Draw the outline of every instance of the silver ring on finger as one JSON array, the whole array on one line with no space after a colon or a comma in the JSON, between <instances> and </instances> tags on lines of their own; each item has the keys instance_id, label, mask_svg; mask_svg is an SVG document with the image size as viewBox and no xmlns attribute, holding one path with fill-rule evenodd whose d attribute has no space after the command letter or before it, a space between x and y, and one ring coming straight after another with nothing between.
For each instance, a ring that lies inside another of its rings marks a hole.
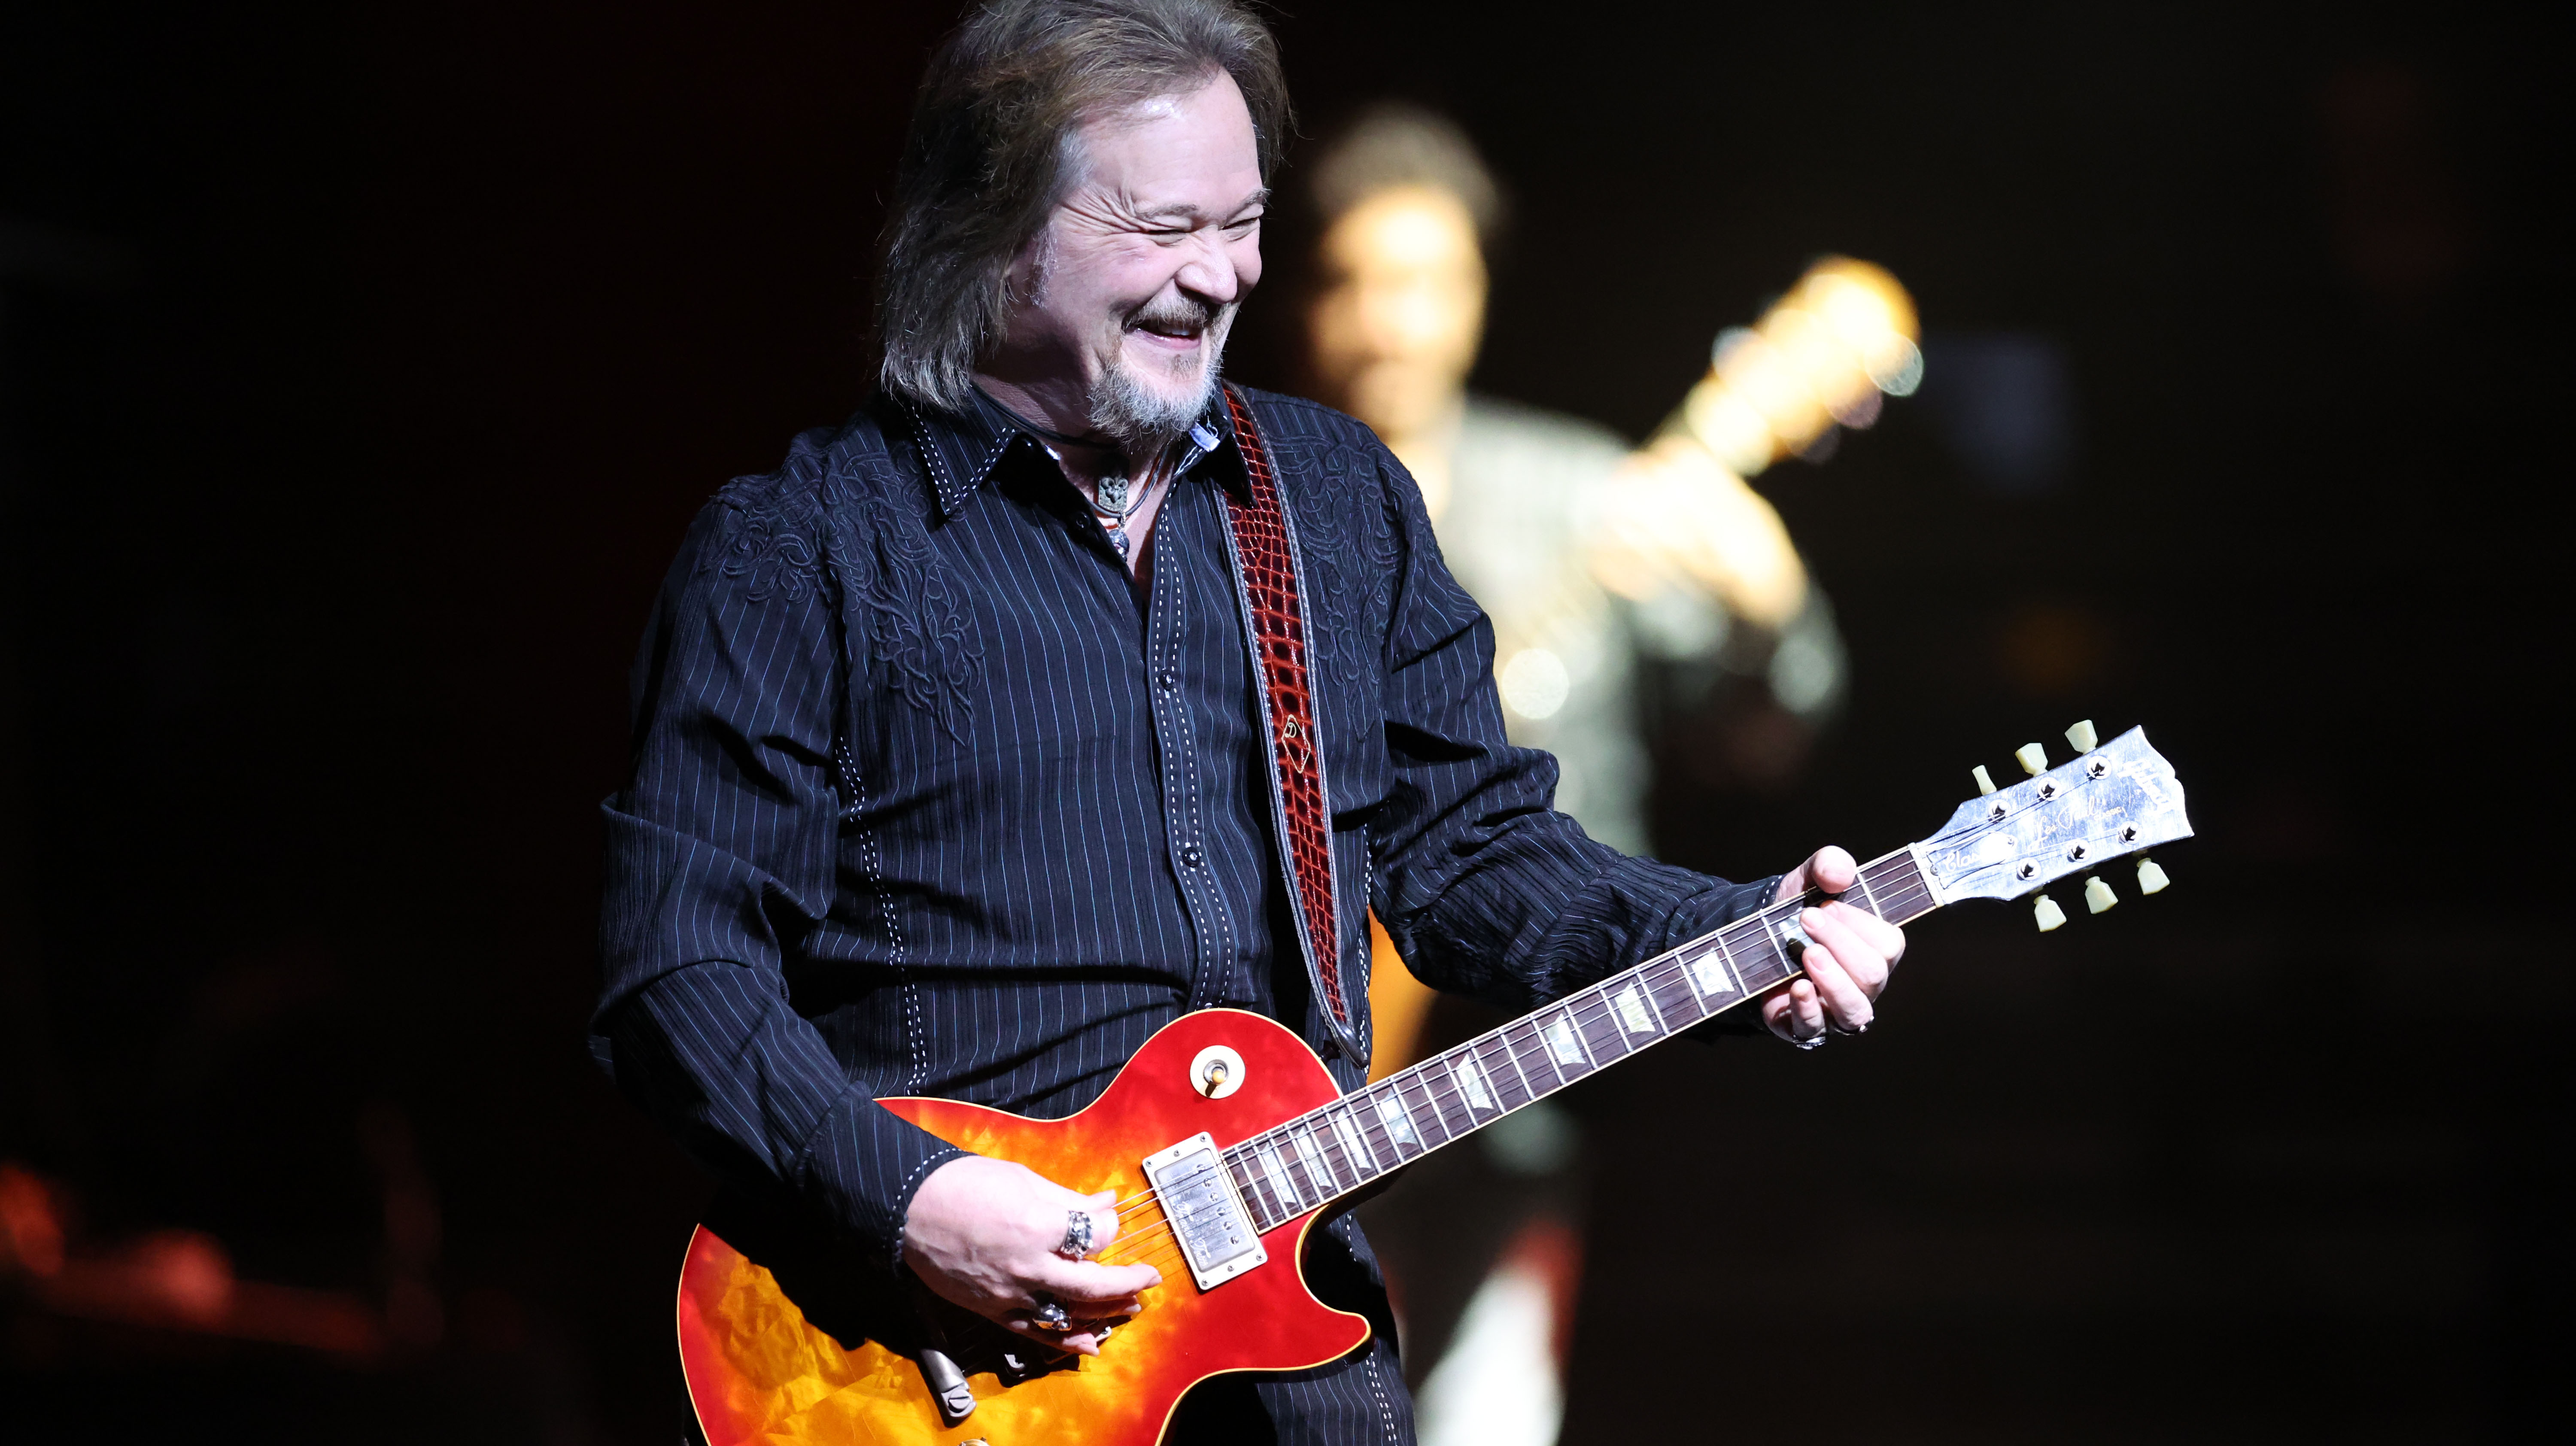
<instances>
[{"instance_id":1,"label":"silver ring on finger","mask_svg":"<svg viewBox=\"0 0 2576 1446\"><path fill-rule=\"evenodd\" d=\"M1039 1329L1056 1333L1069 1332L1072 1328L1072 1321L1065 1305L1042 1293L1036 1296L1036 1302L1031 1314L1033 1324Z\"/></svg>"},{"instance_id":2,"label":"silver ring on finger","mask_svg":"<svg viewBox=\"0 0 2576 1446\"><path fill-rule=\"evenodd\" d=\"M1065 1234L1055 1252L1065 1258L1078 1261L1087 1258L1093 1249L1094 1237L1094 1219L1089 1210L1073 1210L1068 1212L1068 1221Z\"/></svg>"}]
</instances>

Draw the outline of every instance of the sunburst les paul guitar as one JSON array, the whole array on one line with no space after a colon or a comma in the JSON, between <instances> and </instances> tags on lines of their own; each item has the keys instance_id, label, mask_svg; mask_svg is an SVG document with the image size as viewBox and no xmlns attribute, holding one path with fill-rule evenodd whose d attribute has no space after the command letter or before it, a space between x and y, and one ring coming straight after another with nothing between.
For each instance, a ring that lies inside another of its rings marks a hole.
<instances>
[{"instance_id":1,"label":"sunburst les paul guitar","mask_svg":"<svg viewBox=\"0 0 2576 1446\"><path fill-rule=\"evenodd\" d=\"M1121 1231L1102 1258L1155 1263L1166 1281L1092 1358L1055 1355L919 1293L897 1307L848 1294L850 1283L886 1273L757 1227L712 1220L693 1235L678 1290L678 1341L690 1396L710 1446L801 1443L1153 1446L1186 1390L1217 1373L1303 1369L1337 1359L1368 1339L1367 1321L1318 1302L1297 1268L1306 1233L1405 1164L1798 975L1803 942L1795 899L1751 915L1347 1096L1298 1036L1261 1015L1221 1009L1188 1014L1156 1033L1089 1108L1052 1122L942 1099L884 1099L886 1108L966 1150L1016 1161L1077 1192L1115 1191ZM1959 900L2020 898L2077 875L2092 913L2118 900L2103 865L2136 854L2135 888L2153 894L2166 880L2145 849L2191 835L2179 780L2136 728L2099 747L2090 724L2068 730L2078 756L2049 768L2035 743L2017 755L2033 776L1998 791L1978 768L1980 789L1931 837L1868 863L1842 899L1899 925ZM2064 923L2065 911L2042 892L2035 907L2043 931Z\"/></svg>"}]
</instances>

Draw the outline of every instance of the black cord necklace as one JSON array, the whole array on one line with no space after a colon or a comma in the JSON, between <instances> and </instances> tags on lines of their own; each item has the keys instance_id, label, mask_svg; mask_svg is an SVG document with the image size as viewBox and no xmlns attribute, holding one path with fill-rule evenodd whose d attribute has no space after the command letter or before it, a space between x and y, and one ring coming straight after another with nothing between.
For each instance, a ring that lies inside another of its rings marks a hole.
<instances>
[{"instance_id":1,"label":"black cord necklace","mask_svg":"<svg viewBox=\"0 0 2576 1446\"><path fill-rule=\"evenodd\" d=\"M1152 484L1137 485L1120 446L1097 434L1083 438L1058 432L1034 422L996 401L995 405L1026 431L1048 444L1050 452L1067 447L1106 451L1117 457L1121 465L1099 477L1085 498L1122 558L1128 558L1132 548L1125 526L1153 492Z\"/></svg>"}]
</instances>

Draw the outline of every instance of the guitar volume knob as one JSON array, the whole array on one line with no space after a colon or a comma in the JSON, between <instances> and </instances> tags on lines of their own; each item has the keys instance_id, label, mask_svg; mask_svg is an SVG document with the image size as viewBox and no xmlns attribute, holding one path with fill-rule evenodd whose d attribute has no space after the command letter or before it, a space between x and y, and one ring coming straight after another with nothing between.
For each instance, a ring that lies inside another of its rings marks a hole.
<instances>
[{"instance_id":1,"label":"guitar volume knob","mask_svg":"<svg viewBox=\"0 0 2576 1446\"><path fill-rule=\"evenodd\" d=\"M1212 1045L1198 1052L1190 1065L1189 1080L1193 1092L1207 1099L1220 1099L1229 1096L1241 1087L1245 1074L1244 1062L1237 1052L1223 1045Z\"/></svg>"}]
</instances>

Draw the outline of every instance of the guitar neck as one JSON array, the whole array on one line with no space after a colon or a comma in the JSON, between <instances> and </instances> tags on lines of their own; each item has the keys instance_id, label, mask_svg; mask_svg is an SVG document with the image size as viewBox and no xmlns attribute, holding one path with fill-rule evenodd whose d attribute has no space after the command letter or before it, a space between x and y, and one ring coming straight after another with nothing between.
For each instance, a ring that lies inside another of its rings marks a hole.
<instances>
[{"instance_id":1,"label":"guitar neck","mask_svg":"<svg viewBox=\"0 0 2576 1446\"><path fill-rule=\"evenodd\" d=\"M1795 899L1769 906L1311 1112L1228 1148L1223 1155L1258 1230L1268 1231L1667 1038L1737 1006L1801 974L1797 915L1810 901ZM1841 901L1901 926L1939 906L1911 848L1866 863Z\"/></svg>"}]
</instances>

